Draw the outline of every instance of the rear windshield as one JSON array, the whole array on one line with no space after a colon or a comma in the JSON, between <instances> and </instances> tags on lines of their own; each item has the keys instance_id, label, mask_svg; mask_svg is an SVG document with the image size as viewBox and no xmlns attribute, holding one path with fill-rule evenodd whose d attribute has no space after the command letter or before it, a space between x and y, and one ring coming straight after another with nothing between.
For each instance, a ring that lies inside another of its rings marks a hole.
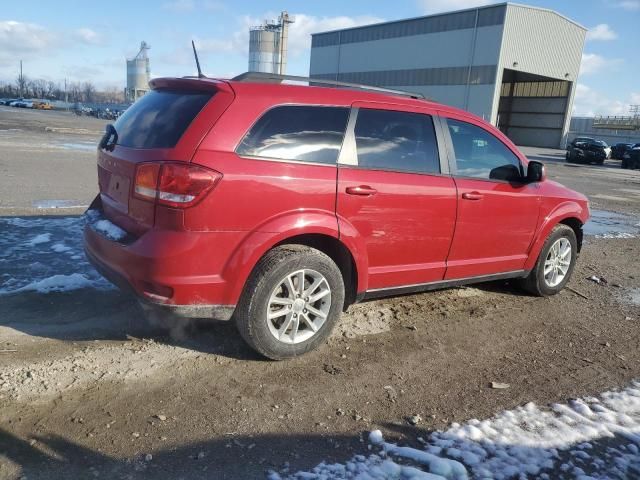
<instances>
[{"instance_id":1,"label":"rear windshield","mask_svg":"<svg viewBox=\"0 0 640 480\"><path fill-rule=\"evenodd\" d=\"M118 136L117 144L127 147L144 149L157 148L171 148L175 146L185 131L196 116L213 95L213 92L192 92L181 90L155 90L146 94L131 106L125 112L114 124Z\"/></svg>"}]
</instances>

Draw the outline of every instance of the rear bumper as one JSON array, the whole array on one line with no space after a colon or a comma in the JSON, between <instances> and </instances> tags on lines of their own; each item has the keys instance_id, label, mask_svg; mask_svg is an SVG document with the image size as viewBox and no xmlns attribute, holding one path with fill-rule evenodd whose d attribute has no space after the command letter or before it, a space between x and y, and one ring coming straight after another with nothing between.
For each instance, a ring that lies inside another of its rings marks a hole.
<instances>
[{"instance_id":1,"label":"rear bumper","mask_svg":"<svg viewBox=\"0 0 640 480\"><path fill-rule=\"evenodd\" d=\"M203 232L181 232L152 230L135 239L125 238L121 242L108 238L93 227L94 222L87 222L84 228L84 247L87 258L104 277L123 290L132 292L145 303L169 310L179 316L191 318L208 318L220 320L230 320L235 308L235 303L228 300L229 286L220 273L226 259L228 240L222 242L220 255L215 255L212 245L218 237L215 233Z\"/></svg>"},{"instance_id":2,"label":"rear bumper","mask_svg":"<svg viewBox=\"0 0 640 480\"><path fill-rule=\"evenodd\" d=\"M190 304L184 305L180 305L155 302L144 295L140 295L124 276L120 274L103 263L91 254L89 250L85 247L85 253L88 260L102 276L121 289L135 295L143 304L169 311L176 316L184 318L208 318L216 320L226 321L230 320L236 307L229 305Z\"/></svg>"}]
</instances>

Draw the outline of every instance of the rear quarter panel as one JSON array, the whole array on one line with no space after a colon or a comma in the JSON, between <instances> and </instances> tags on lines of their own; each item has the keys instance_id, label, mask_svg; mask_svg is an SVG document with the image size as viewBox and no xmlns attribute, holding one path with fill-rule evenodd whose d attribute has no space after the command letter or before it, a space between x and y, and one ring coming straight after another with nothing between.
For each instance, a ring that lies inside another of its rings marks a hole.
<instances>
[{"instance_id":1,"label":"rear quarter panel","mask_svg":"<svg viewBox=\"0 0 640 480\"><path fill-rule=\"evenodd\" d=\"M226 263L223 276L229 280L230 297L238 298L245 281L254 266L262 255L276 244L296 235L317 233L339 238L338 224L335 213L337 166L269 159L242 157L235 153L236 146L258 118L275 104L297 103L294 98L275 102L269 96L253 95L244 97L239 95L201 143L192 161L222 173L223 178L211 193L196 207L185 210L184 216L185 228L192 231L212 231L243 232L242 239Z\"/></svg>"}]
</instances>

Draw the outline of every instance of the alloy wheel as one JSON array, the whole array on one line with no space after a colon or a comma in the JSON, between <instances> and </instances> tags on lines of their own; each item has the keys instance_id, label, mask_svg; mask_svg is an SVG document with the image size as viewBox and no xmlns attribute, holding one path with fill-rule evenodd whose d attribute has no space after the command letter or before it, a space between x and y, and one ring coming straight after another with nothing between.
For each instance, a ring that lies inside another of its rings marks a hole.
<instances>
[{"instance_id":1,"label":"alloy wheel","mask_svg":"<svg viewBox=\"0 0 640 480\"><path fill-rule=\"evenodd\" d=\"M331 289L325 277L317 271L310 269L302 269L291 273L284 277L273 290L270 296L266 312L269 331L280 342L291 344L301 343L313 337L323 326L328 316L331 305Z\"/></svg>"},{"instance_id":2,"label":"alloy wheel","mask_svg":"<svg viewBox=\"0 0 640 480\"><path fill-rule=\"evenodd\" d=\"M555 241L549 250L544 265L544 279L547 286L552 288L558 286L565 278L570 268L572 257L572 247L570 241L566 238L562 237Z\"/></svg>"}]
</instances>

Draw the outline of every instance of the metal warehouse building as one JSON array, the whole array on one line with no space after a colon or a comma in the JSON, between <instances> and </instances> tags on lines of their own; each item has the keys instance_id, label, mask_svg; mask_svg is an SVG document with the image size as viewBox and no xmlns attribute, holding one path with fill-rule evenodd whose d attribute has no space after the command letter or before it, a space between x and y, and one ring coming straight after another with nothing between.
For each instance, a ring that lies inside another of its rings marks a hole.
<instances>
[{"instance_id":1,"label":"metal warehouse building","mask_svg":"<svg viewBox=\"0 0 640 480\"><path fill-rule=\"evenodd\" d=\"M586 32L584 27L553 11L529 6L507 3L497 5L315 34L312 38L310 77L397 88L421 93L433 100L470 111L496 125L516 143L521 145L563 148L570 121L570 115Z\"/></svg>"}]
</instances>

